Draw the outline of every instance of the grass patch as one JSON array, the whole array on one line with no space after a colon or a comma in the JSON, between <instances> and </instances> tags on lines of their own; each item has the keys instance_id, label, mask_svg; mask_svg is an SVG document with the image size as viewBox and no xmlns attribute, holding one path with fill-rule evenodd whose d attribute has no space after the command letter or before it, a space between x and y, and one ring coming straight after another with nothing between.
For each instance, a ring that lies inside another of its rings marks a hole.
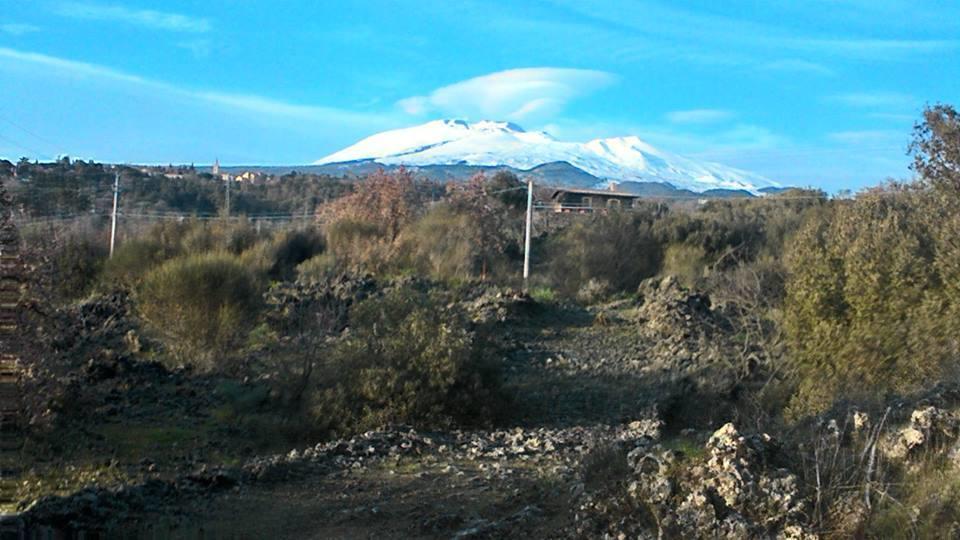
<instances>
[{"instance_id":1,"label":"grass patch","mask_svg":"<svg viewBox=\"0 0 960 540\"><path fill-rule=\"evenodd\" d=\"M113 448L115 458L126 461L134 461L147 457L152 458L159 454L177 453L184 449L196 446L199 440L203 439L203 434L201 430L170 425L164 426L141 426L125 424L113 424L99 428L96 432L104 437L104 442Z\"/></svg>"},{"instance_id":2,"label":"grass patch","mask_svg":"<svg viewBox=\"0 0 960 540\"><path fill-rule=\"evenodd\" d=\"M530 297L539 303L554 303L557 298L556 292L553 288L545 286L538 286L530 289L529 292Z\"/></svg>"},{"instance_id":3,"label":"grass patch","mask_svg":"<svg viewBox=\"0 0 960 540\"><path fill-rule=\"evenodd\" d=\"M685 457L692 459L698 459L706 456L707 452L704 445L692 438L680 436L664 440L661 444L664 448L681 454Z\"/></svg>"},{"instance_id":4,"label":"grass patch","mask_svg":"<svg viewBox=\"0 0 960 540\"><path fill-rule=\"evenodd\" d=\"M74 464L54 467L32 468L25 472L18 480L17 495L16 499L22 501L33 500L42 496L53 495L65 496L88 486L116 486L130 483L132 479L128 474L114 459L107 464L97 463Z\"/></svg>"}]
</instances>

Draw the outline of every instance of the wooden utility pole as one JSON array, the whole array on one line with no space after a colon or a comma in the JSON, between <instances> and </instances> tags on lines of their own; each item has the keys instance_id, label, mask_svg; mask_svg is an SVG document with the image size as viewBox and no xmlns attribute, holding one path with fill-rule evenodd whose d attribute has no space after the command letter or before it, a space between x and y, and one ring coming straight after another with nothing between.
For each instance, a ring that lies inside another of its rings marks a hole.
<instances>
[{"instance_id":1,"label":"wooden utility pole","mask_svg":"<svg viewBox=\"0 0 960 540\"><path fill-rule=\"evenodd\" d=\"M228 219L230 215L231 197L230 199L231 184L231 180L228 174L226 181L225 210L225 214Z\"/></svg>"},{"instance_id":2,"label":"wooden utility pole","mask_svg":"<svg viewBox=\"0 0 960 540\"><path fill-rule=\"evenodd\" d=\"M531 238L532 228L533 204L533 180L528 178L527 192L527 204L525 230L524 257L523 277L524 287L527 287L529 275L530 265Z\"/></svg>"},{"instance_id":3,"label":"wooden utility pole","mask_svg":"<svg viewBox=\"0 0 960 540\"><path fill-rule=\"evenodd\" d=\"M115 177L113 193L112 217L109 255L112 257L114 252L117 224L117 217L119 193L119 182L120 174L118 169L115 173Z\"/></svg>"}]
</instances>

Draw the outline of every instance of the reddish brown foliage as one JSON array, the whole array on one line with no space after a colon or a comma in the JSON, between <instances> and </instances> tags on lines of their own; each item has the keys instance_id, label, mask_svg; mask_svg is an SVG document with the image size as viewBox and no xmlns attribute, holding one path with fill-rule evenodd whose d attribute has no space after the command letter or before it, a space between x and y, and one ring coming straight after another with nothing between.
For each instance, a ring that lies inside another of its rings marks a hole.
<instances>
[{"instance_id":1,"label":"reddish brown foliage","mask_svg":"<svg viewBox=\"0 0 960 540\"><path fill-rule=\"evenodd\" d=\"M336 221L347 219L375 224L383 230L385 237L391 241L396 239L402 227L414 217L420 198L412 173L402 167L392 173L381 169L356 184L354 192L320 209L317 217L323 221Z\"/></svg>"}]
</instances>

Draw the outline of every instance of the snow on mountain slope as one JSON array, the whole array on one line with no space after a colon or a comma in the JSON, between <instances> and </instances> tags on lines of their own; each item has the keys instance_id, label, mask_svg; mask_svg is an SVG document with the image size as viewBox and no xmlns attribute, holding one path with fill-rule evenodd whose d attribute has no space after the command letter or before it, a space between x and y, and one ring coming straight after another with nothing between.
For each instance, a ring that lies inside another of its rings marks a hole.
<instances>
[{"instance_id":1,"label":"snow on mountain slope","mask_svg":"<svg viewBox=\"0 0 960 540\"><path fill-rule=\"evenodd\" d=\"M547 163L566 162L602 180L601 184L617 181L666 182L678 187L700 192L712 189L739 189L755 192L764 187L778 187L776 183L758 175L713 163L703 162L663 152L634 136L593 140L586 143L562 142L543 132L527 132L513 123L486 121L470 123L460 120L437 120L422 125L383 132L364 139L347 148L318 160L316 165L363 161L372 161L386 165L406 165L411 166L448 165L507 166L522 170L527 170Z\"/></svg>"}]
</instances>

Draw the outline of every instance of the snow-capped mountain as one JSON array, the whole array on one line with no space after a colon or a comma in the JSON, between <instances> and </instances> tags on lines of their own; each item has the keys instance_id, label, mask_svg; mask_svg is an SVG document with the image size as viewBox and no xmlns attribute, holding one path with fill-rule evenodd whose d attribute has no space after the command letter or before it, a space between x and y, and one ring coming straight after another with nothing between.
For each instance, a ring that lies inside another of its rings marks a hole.
<instances>
[{"instance_id":1,"label":"snow-capped mountain","mask_svg":"<svg viewBox=\"0 0 960 540\"><path fill-rule=\"evenodd\" d=\"M506 122L482 121L469 123L462 120L437 120L413 127L387 131L370 136L349 147L318 160L315 165L375 162L384 165L403 165L416 167L439 166L504 166L523 171L553 163L566 163L596 178L598 188L611 182L651 182L668 183L678 188L699 192L716 189L748 191L757 194L761 189L779 187L777 183L758 175L718 164L695 160L661 151L634 136L598 139L583 143L559 141L544 132L527 132L517 125Z\"/></svg>"}]
</instances>

